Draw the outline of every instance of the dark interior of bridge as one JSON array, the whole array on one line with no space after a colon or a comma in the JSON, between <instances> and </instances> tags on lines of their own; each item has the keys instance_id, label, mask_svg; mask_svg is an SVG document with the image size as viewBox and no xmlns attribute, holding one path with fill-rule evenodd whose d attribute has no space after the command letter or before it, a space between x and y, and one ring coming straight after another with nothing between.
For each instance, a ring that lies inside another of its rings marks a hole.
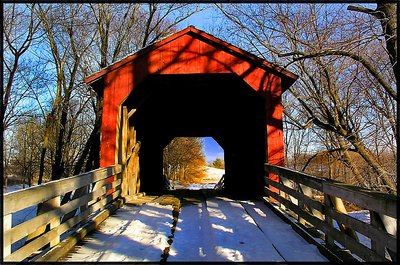
<instances>
[{"instance_id":1,"label":"dark interior of bridge","mask_svg":"<svg viewBox=\"0 0 400 265\"><path fill-rule=\"evenodd\" d=\"M162 168L164 147L175 137L213 137L224 150L225 170L225 194L232 197L245 198L258 196L262 194L265 156L266 127L265 120L265 99L255 91L241 78L234 74L186 74L184 75L151 75L137 87L133 91L123 103L129 109L137 109L129 121L130 125L135 127L137 134L137 140L141 142L140 156L140 173L141 185L140 190L149 194L159 194L163 192L164 185Z\"/></svg>"}]
</instances>

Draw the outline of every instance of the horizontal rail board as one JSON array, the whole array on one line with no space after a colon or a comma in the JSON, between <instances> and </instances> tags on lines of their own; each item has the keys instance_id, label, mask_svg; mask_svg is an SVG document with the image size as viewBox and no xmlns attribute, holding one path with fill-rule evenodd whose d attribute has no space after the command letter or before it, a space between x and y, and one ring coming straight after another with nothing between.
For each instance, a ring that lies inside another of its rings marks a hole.
<instances>
[{"instance_id":1,"label":"horizontal rail board","mask_svg":"<svg viewBox=\"0 0 400 265\"><path fill-rule=\"evenodd\" d=\"M319 191L322 191L322 183L324 179L309 175L282 167L273 165L265 164L265 169L267 172L275 174L295 181L295 182L303 184Z\"/></svg>"},{"instance_id":2,"label":"horizontal rail board","mask_svg":"<svg viewBox=\"0 0 400 265\"><path fill-rule=\"evenodd\" d=\"M379 229L367 223L361 221L348 215L341 213L333 209L329 208L328 207L327 212L332 218L336 220L340 223L345 224L349 226L353 229L368 237L377 241L386 242L388 248L392 249L392 250L396 251L397 239L385 231Z\"/></svg>"},{"instance_id":3,"label":"horizontal rail board","mask_svg":"<svg viewBox=\"0 0 400 265\"><path fill-rule=\"evenodd\" d=\"M268 184L273 186L290 195L306 204L322 213L324 212L324 205L319 202L315 200L314 200L306 195L300 193L294 190L287 186L283 185L282 184L271 180L267 178L265 180Z\"/></svg>"},{"instance_id":4,"label":"horizontal rail board","mask_svg":"<svg viewBox=\"0 0 400 265\"><path fill-rule=\"evenodd\" d=\"M123 205L123 200L119 199L112 203L107 205L104 210L95 215L90 221L86 222L83 226L78 229L52 249L51 249L42 256L37 258L34 262L57 262L61 258L67 255L70 250L82 239L89 233L95 229L102 222L116 210Z\"/></svg>"},{"instance_id":5,"label":"horizontal rail board","mask_svg":"<svg viewBox=\"0 0 400 265\"><path fill-rule=\"evenodd\" d=\"M52 240L87 218L91 214L103 207L107 204L111 202L119 196L122 191L118 190L105 198L89 207L83 212L79 215L75 216L41 236L4 258L4 261L22 261L26 258L30 256L33 252L41 248L47 244Z\"/></svg>"},{"instance_id":6,"label":"horizontal rail board","mask_svg":"<svg viewBox=\"0 0 400 265\"><path fill-rule=\"evenodd\" d=\"M370 191L357 187L349 185L344 184L332 183L324 183L323 188L323 192L327 194L342 198L347 201L358 205L364 208L380 213L387 215L394 218L397 218L397 202L395 196L376 196L381 194L381 193Z\"/></svg>"},{"instance_id":7,"label":"horizontal rail board","mask_svg":"<svg viewBox=\"0 0 400 265\"><path fill-rule=\"evenodd\" d=\"M122 169L122 165L116 165L88 172L80 175L58 180L47 183L26 189L5 194L3 198L4 208L3 216L26 208L30 206L35 205L53 198L57 196L61 196L68 192L108 177L120 173Z\"/></svg>"},{"instance_id":8,"label":"horizontal rail board","mask_svg":"<svg viewBox=\"0 0 400 265\"><path fill-rule=\"evenodd\" d=\"M372 261L387 261L387 260L371 250L369 248L358 242L346 234L341 232L330 226L326 223L304 211L291 202L285 199L274 192L265 187L264 190L267 195L272 197L280 202L297 214L313 225L318 229L322 231L333 238L348 249L354 253L358 256L365 260Z\"/></svg>"},{"instance_id":9,"label":"horizontal rail board","mask_svg":"<svg viewBox=\"0 0 400 265\"><path fill-rule=\"evenodd\" d=\"M10 229L5 231L3 237L3 242L4 246L8 246L24 237L33 232L39 227L48 223L57 216L61 216L68 213L73 210L81 206L85 205L92 200L106 193L106 187L103 186L99 189L93 191L80 197L73 200L63 205L58 208L45 213L39 215ZM121 183L121 179L114 182L116 187Z\"/></svg>"}]
</instances>

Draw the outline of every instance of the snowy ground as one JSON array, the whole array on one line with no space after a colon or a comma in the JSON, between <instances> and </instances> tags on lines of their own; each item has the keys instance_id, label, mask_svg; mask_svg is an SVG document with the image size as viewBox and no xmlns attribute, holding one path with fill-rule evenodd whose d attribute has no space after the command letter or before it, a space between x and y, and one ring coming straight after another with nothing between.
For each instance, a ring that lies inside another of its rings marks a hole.
<instances>
[{"instance_id":1,"label":"snowy ground","mask_svg":"<svg viewBox=\"0 0 400 265\"><path fill-rule=\"evenodd\" d=\"M84 244L76 248L74 252L69 254L67 261L160 261L164 250L170 246L168 261L294 261L328 261L319 252L315 246L309 244L261 202L240 201L234 201L224 198L214 198L199 203L183 206L180 213L171 245L168 244L168 237L172 235L172 207L150 203L143 206L125 206L114 215L105 220L98 232L94 233Z\"/></svg>"},{"instance_id":2,"label":"snowy ground","mask_svg":"<svg viewBox=\"0 0 400 265\"><path fill-rule=\"evenodd\" d=\"M178 183L174 183L175 190L176 189L188 189L192 190L207 189L213 189L218 182L225 173L225 169L219 169L211 167L205 166L207 167L204 167L206 171L206 177L204 178L202 183L193 183L186 187Z\"/></svg>"}]
</instances>

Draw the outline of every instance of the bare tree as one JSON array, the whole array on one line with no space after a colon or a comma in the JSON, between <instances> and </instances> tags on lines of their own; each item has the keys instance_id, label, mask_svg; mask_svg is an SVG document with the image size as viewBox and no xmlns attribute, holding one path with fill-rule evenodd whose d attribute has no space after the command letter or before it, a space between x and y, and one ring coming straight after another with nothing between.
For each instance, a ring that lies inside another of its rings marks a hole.
<instances>
[{"instance_id":1,"label":"bare tree","mask_svg":"<svg viewBox=\"0 0 400 265\"><path fill-rule=\"evenodd\" d=\"M41 162L43 163L44 158L49 142L50 131L53 129L55 148L54 162L52 164L52 180L61 178L65 172L65 156L72 136L73 126L69 126L70 104L72 98L77 88L77 79L79 75L81 59L93 41L93 36L86 34L89 25L85 22L88 17L84 11L82 5L64 4L61 5L53 4L51 5L38 5L36 9L37 14L42 23L42 28L46 35L46 39L51 51L51 60L55 67L56 77L56 87L55 98L52 104L52 109L47 117L44 144L42 151Z\"/></svg>"},{"instance_id":2,"label":"bare tree","mask_svg":"<svg viewBox=\"0 0 400 265\"><path fill-rule=\"evenodd\" d=\"M38 176L39 168L39 161L41 144L42 134L42 126L36 118L32 117L18 125L13 146L16 151L16 156L15 154L14 160L20 171L19 174L23 180L23 184L27 183L30 187L33 183L33 179Z\"/></svg>"},{"instance_id":3,"label":"bare tree","mask_svg":"<svg viewBox=\"0 0 400 265\"><path fill-rule=\"evenodd\" d=\"M4 76L5 82L4 84L5 90L2 96L2 100L0 108L1 128L1 135L4 136L4 132L8 127L14 123L19 113L18 108L20 102L26 97L27 89L19 90L15 89L15 80L20 77L18 73L20 69L21 61L22 56L29 48L36 37L40 23L31 12L34 4L24 5L8 4L10 5L4 5L3 22L4 54L3 52L2 62L4 67ZM3 148L1 148L1 161L3 161ZM1 171L3 174L3 163L1 166ZM2 143L0 147L4 147Z\"/></svg>"},{"instance_id":4,"label":"bare tree","mask_svg":"<svg viewBox=\"0 0 400 265\"><path fill-rule=\"evenodd\" d=\"M206 164L205 156L203 150L201 138L195 137L177 137L172 140L164 149L163 156L163 164L164 174L172 180L175 181L180 181L184 183L188 183L197 181L201 180L204 176L204 167Z\"/></svg>"},{"instance_id":5,"label":"bare tree","mask_svg":"<svg viewBox=\"0 0 400 265\"><path fill-rule=\"evenodd\" d=\"M351 168L360 185L365 185L370 177L360 170L360 165L356 165L353 157L349 154L349 150L357 152L373 172L374 178L380 184L373 188L380 188L390 192L395 192L396 182L392 168L384 168L374 153L383 151L381 144L371 144L371 139L384 137L388 141L396 138L395 122L396 80L394 72L397 63L390 58L395 58L390 50L393 45L392 40L397 38L393 30L388 30L388 21L392 21L395 5L382 7L378 4L377 11L385 14L377 20L346 10L346 5L309 4L305 5L216 5L219 9L232 24L230 32L259 55L287 67L298 74L300 78L289 90L297 101L297 115L291 119L305 129L311 124L334 135L332 150L340 151L340 159ZM382 117L377 123L373 117ZM382 18L389 20L382 23ZM368 85L369 92L364 91ZM382 60L374 60L377 56Z\"/></svg>"}]
</instances>

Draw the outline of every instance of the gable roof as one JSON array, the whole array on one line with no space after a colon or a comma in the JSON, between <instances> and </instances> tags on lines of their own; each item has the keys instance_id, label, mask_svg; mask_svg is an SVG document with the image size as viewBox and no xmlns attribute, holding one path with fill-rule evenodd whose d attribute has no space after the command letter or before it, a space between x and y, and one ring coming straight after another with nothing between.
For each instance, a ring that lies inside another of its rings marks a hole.
<instances>
[{"instance_id":1,"label":"gable roof","mask_svg":"<svg viewBox=\"0 0 400 265\"><path fill-rule=\"evenodd\" d=\"M186 28L159 41L151 44L132 54L100 70L85 78L84 82L89 85L93 84L108 73L132 61L141 56L159 48L164 45L179 38L184 35L189 35L211 44L228 53L241 59L249 62L261 68L272 72L283 78L282 82L284 85L283 89L290 87L296 80L298 76L287 70L281 67L271 63L229 43L213 36L203 31L196 29L193 25Z\"/></svg>"}]
</instances>

